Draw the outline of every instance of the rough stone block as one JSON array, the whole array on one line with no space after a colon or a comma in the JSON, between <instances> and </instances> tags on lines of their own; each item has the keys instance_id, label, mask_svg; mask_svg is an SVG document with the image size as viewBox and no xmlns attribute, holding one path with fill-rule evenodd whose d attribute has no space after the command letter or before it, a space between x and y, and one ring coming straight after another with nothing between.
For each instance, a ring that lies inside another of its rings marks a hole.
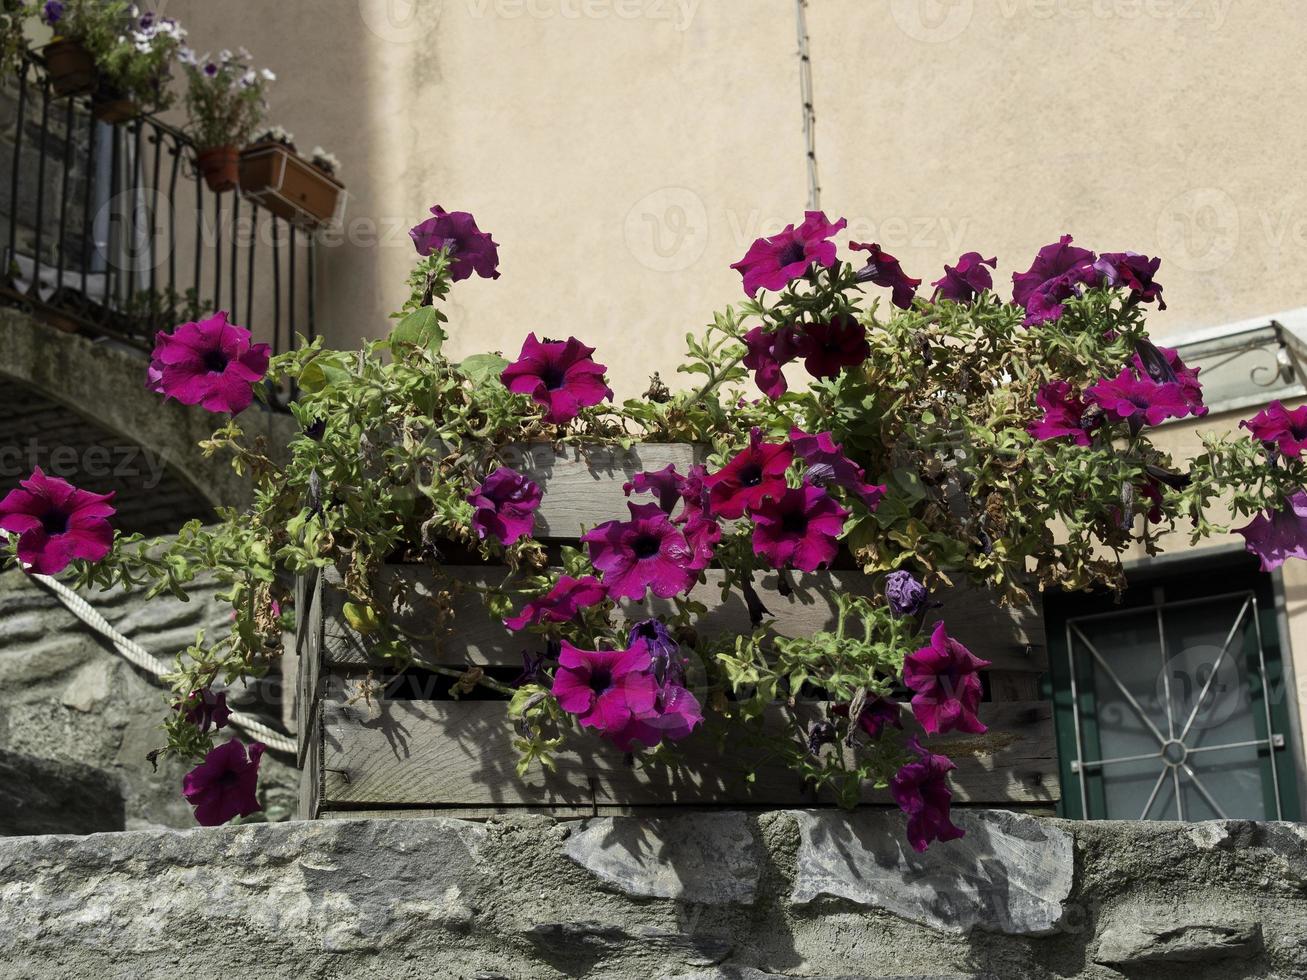
<instances>
[{"instance_id":1,"label":"rough stone block","mask_svg":"<svg viewBox=\"0 0 1307 980\"><path fill-rule=\"evenodd\" d=\"M1132 967L1152 964L1205 962L1219 959L1248 958L1261 954L1263 947L1261 923L1249 921L1143 921L1131 918L1106 927L1100 936L1094 962L1119 967Z\"/></svg>"},{"instance_id":2,"label":"rough stone block","mask_svg":"<svg viewBox=\"0 0 1307 980\"><path fill-rule=\"evenodd\" d=\"M23 755L0 749L0 836L15 836L49 834L86 834L123 830L125 826L124 800L119 782L108 774L92 767Z\"/></svg>"}]
</instances>

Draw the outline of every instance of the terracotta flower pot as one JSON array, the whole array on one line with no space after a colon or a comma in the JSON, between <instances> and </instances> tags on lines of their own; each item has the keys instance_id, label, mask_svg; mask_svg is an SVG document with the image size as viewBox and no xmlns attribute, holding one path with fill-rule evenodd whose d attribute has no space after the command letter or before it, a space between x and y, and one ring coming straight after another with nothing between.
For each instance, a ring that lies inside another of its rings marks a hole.
<instances>
[{"instance_id":1,"label":"terracotta flower pot","mask_svg":"<svg viewBox=\"0 0 1307 980\"><path fill-rule=\"evenodd\" d=\"M345 192L342 184L281 143L265 142L247 148L240 154L240 182L242 193L258 202L274 214L298 225L310 227L336 219Z\"/></svg>"},{"instance_id":2,"label":"terracotta flower pot","mask_svg":"<svg viewBox=\"0 0 1307 980\"><path fill-rule=\"evenodd\" d=\"M58 97L65 97L86 94L94 90L97 79L97 72L93 58L80 42L67 39L56 39L42 49L42 55L53 90Z\"/></svg>"},{"instance_id":3,"label":"terracotta flower pot","mask_svg":"<svg viewBox=\"0 0 1307 980\"><path fill-rule=\"evenodd\" d=\"M141 107L132 99L102 90L97 92L92 102L92 112L96 119L107 124L120 124L135 118L141 114Z\"/></svg>"},{"instance_id":4,"label":"terracotta flower pot","mask_svg":"<svg viewBox=\"0 0 1307 980\"><path fill-rule=\"evenodd\" d=\"M234 189L238 186L239 176L239 151L237 147L229 145L198 150L196 159L197 165L208 187L215 192L220 193Z\"/></svg>"}]
</instances>

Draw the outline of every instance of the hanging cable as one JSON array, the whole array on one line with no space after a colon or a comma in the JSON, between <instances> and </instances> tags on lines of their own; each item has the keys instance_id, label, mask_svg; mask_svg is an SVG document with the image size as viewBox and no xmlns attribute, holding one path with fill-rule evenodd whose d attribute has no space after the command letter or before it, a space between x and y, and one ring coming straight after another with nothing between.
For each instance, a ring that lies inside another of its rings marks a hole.
<instances>
[{"instance_id":1,"label":"hanging cable","mask_svg":"<svg viewBox=\"0 0 1307 980\"><path fill-rule=\"evenodd\" d=\"M820 210L821 189L819 180L815 138L815 113L809 39L806 21L807 0L796 0L798 52L800 63L800 80L808 187L808 210Z\"/></svg>"}]
</instances>

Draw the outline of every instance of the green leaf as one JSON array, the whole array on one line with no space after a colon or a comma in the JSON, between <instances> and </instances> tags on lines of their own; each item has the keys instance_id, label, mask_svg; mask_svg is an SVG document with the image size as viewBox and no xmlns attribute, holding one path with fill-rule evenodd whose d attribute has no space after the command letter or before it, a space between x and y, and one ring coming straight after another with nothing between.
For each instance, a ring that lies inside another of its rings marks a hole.
<instances>
[{"instance_id":1,"label":"green leaf","mask_svg":"<svg viewBox=\"0 0 1307 980\"><path fill-rule=\"evenodd\" d=\"M464 375L475 384L480 385L499 377L502 372L508 365L507 359L499 355L486 353L473 355L466 358L460 363L459 368Z\"/></svg>"},{"instance_id":2,"label":"green leaf","mask_svg":"<svg viewBox=\"0 0 1307 980\"><path fill-rule=\"evenodd\" d=\"M440 324L443 317L434 307L427 306L410 313L401 320L390 333L389 340L392 345L402 344L432 351L438 354L447 336Z\"/></svg>"}]
</instances>

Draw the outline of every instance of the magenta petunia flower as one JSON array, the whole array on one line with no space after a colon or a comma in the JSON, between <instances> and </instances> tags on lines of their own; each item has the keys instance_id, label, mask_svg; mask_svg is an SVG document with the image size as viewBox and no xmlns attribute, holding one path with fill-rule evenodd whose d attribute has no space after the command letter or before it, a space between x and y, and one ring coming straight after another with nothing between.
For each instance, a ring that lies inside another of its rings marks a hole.
<instances>
[{"instance_id":1,"label":"magenta petunia flower","mask_svg":"<svg viewBox=\"0 0 1307 980\"><path fill-rule=\"evenodd\" d=\"M958 730L973 734L983 734L987 729L976 715L983 688L977 672L990 665L989 661L976 657L962 644L948 636L942 621L935 626L929 645L905 657L902 680L914 693L911 703L914 714L927 733L934 734Z\"/></svg>"},{"instance_id":2,"label":"magenta petunia flower","mask_svg":"<svg viewBox=\"0 0 1307 980\"><path fill-rule=\"evenodd\" d=\"M918 755L918 759L903 766L890 781L891 794L900 808L908 816L906 836L915 851L924 852L932 840L945 841L961 838L965 832L953 824L950 817L951 792L948 786L947 773L957 767L947 757L927 751L916 738L910 738L908 747Z\"/></svg>"},{"instance_id":3,"label":"magenta petunia flower","mask_svg":"<svg viewBox=\"0 0 1307 980\"><path fill-rule=\"evenodd\" d=\"M1028 424L1025 430L1033 437L1040 440L1047 440L1069 437L1076 445L1087 446L1091 445L1091 433L1102 423L1102 415L1089 414L1089 407L1067 381L1055 380L1042 386L1036 396L1036 403L1044 412L1043 418Z\"/></svg>"},{"instance_id":4,"label":"magenta petunia flower","mask_svg":"<svg viewBox=\"0 0 1307 980\"><path fill-rule=\"evenodd\" d=\"M810 435L798 429L791 429L790 438L794 453L806 463L804 481L815 486L837 485L860 498L869 509L874 511L886 493L886 486L866 483L863 469L847 457L839 444L834 443L832 433L826 432Z\"/></svg>"},{"instance_id":5,"label":"magenta petunia flower","mask_svg":"<svg viewBox=\"0 0 1307 980\"><path fill-rule=\"evenodd\" d=\"M178 710L182 711L187 721L196 726L203 733L224 728L228 723L231 715L224 692L214 692L207 687L193 692L188 698L176 706Z\"/></svg>"},{"instance_id":6,"label":"magenta petunia flower","mask_svg":"<svg viewBox=\"0 0 1307 980\"><path fill-rule=\"evenodd\" d=\"M650 655L643 641L637 641L628 650L602 651L580 650L564 639L551 692L563 710L576 716L581 725L609 735L621 732L635 716L651 713L655 708L657 685L652 673Z\"/></svg>"},{"instance_id":7,"label":"magenta petunia flower","mask_svg":"<svg viewBox=\"0 0 1307 980\"><path fill-rule=\"evenodd\" d=\"M1279 453L1287 457L1300 458L1307 447L1307 405L1291 410L1287 409L1277 400L1272 402L1251 419L1240 422L1240 427L1247 428L1255 439L1267 444L1273 444Z\"/></svg>"},{"instance_id":8,"label":"magenta petunia flower","mask_svg":"<svg viewBox=\"0 0 1307 980\"><path fill-rule=\"evenodd\" d=\"M1132 300L1145 303L1157 300L1159 312L1166 309L1166 302L1161 298L1162 286L1153 280L1161 264L1161 258L1150 258L1134 252L1127 252L1102 253L1094 264L1094 269L1102 278L1102 284L1113 287L1124 287L1130 290Z\"/></svg>"},{"instance_id":9,"label":"magenta petunia flower","mask_svg":"<svg viewBox=\"0 0 1307 980\"><path fill-rule=\"evenodd\" d=\"M650 749L664 741L674 742L688 737L696 726L702 723L703 717L701 706L693 694L678 684L666 684L657 693L651 711L636 714L619 730L610 734L611 741L623 752L632 752L639 746Z\"/></svg>"},{"instance_id":10,"label":"magenta petunia flower","mask_svg":"<svg viewBox=\"0 0 1307 980\"><path fill-rule=\"evenodd\" d=\"M471 523L480 538L496 537L503 545L507 546L534 532L535 514L542 500L541 488L523 475L508 467L501 466L486 477L480 486L466 498L473 507L474 513Z\"/></svg>"},{"instance_id":11,"label":"magenta petunia flower","mask_svg":"<svg viewBox=\"0 0 1307 980\"><path fill-rule=\"evenodd\" d=\"M782 367L801 356L802 338L797 328L791 324L772 331L760 326L752 329L743 337L747 352L743 359L744 366L754 372L755 383L764 394L773 399L781 397L789 389Z\"/></svg>"},{"instance_id":12,"label":"magenta petunia flower","mask_svg":"<svg viewBox=\"0 0 1307 980\"><path fill-rule=\"evenodd\" d=\"M709 504L713 515L725 520L739 519L748 510L758 505L764 496L770 493L779 493L785 489L785 474L794 459L794 448L787 444L763 443L760 428L754 427L751 432L749 445L720 470L706 477L705 483L709 491Z\"/></svg>"},{"instance_id":13,"label":"magenta petunia flower","mask_svg":"<svg viewBox=\"0 0 1307 980\"><path fill-rule=\"evenodd\" d=\"M791 282L805 274L814 262L828 268L835 266L837 259L836 245L828 240L843 229L847 222L842 218L832 224L820 211L806 211L804 221L800 226L788 225L779 235L758 239L751 245L743 259L731 266L742 274L744 292L754 298L761 288L778 293Z\"/></svg>"},{"instance_id":14,"label":"magenta petunia flower","mask_svg":"<svg viewBox=\"0 0 1307 980\"><path fill-rule=\"evenodd\" d=\"M602 574L603 583L610 597L643 600L649 588L659 597L666 598L688 591L697 579L698 573L695 550L688 542L685 535L657 505L627 503L631 513L630 521L610 521L598 526L581 537L581 541L588 545L591 562Z\"/></svg>"},{"instance_id":15,"label":"magenta petunia flower","mask_svg":"<svg viewBox=\"0 0 1307 980\"><path fill-rule=\"evenodd\" d=\"M873 696L866 701L857 720L859 728L872 740L879 739L887 727L903 729L901 706L896 701L880 696ZM845 714L849 710L845 705Z\"/></svg>"},{"instance_id":16,"label":"magenta petunia flower","mask_svg":"<svg viewBox=\"0 0 1307 980\"><path fill-rule=\"evenodd\" d=\"M633 493L641 494L648 493L654 496L661 510L671 516L682 499L682 491L686 478L677 473L675 464L669 464L661 470L636 473L631 480L623 485L624 494L629 497Z\"/></svg>"},{"instance_id":17,"label":"magenta petunia flower","mask_svg":"<svg viewBox=\"0 0 1307 980\"><path fill-rule=\"evenodd\" d=\"M1199 417L1206 415L1209 409L1203 405L1202 383L1197 379L1201 369L1186 367L1175 349L1155 346L1147 340L1140 340L1132 359L1133 367L1138 377L1160 383L1175 383L1179 385L1185 402L1194 416Z\"/></svg>"},{"instance_id":18,"label":"magenta petunia flower","mask_svg":"<svg viewBox=\"0 0 1307 980\"><path fill-rule=\"evenodd\" d=\"M1246 526L1234 530L1245 537L1246 550L1260 558L1262 571L1269 572L1279 567L1289 558L1307 559L1307 492L1300 490L1289 496L1284 509L1259 514Z\"/></svg>"},{"instance_id":19,"label":"magenta petunia flower","mask_svg":"<svg viewBox=\"0 0 1307 980\"><path fill-rule=\"evenodd\" d=\"M861 365L870 355L870 347L864 327L851 317L840 315L828 321L805 324L801 327L800 352L804 359L804 365L809 374L818 379L837 377L844 368Z\"/></svg>"},{"instance_id":20,"label":"magenta petunia flower","mask_svg":"<svg viewBox=\"0 0 1307 980\"><path fill-rule=\"evenodd\" d=\"M932 302L942 299L949 300L962 304L970 304L978 294L993 287L991 273L985 267L996 268L996 256L985 260L980 253L972 251L962 254L955 266L945 265L945 275L931 284L936 287L932 297Z\"/></svg>"},{"instance_id":21,"label":"magenta petunia flower","mask_svg":"<svg viewBox=\"0 0 1307 980\"><path fill-rule=\"evenodd\" d=\"M218 826L237 816L244 817L263 810L256 797L258 771L261 757L267 747L256 741L247 747L237 739L233 739L208 751L203 762L187 773L183 780L183 795L194 808L195 819L203 826Z\"/></svg>"},{"instance_id":22,"label":"magenta petunia flower","mask_svg":"<svg viewBox=\"0 0 1307 980\"><path fill-rule=\"evenodd\" d=\"M594 349L571 337L565 342L546 340L540 342L532 332L526 339L518 360L503 370L501 380L510 391L527 395L546 408L545 421L562 426L576 417L580 408L598 404L613 394L605 381L606 367L592 360Z\"/></svg>"},{"instance_id":23,"label":"magenta petunia flower","mask_svg":"<svg viewBox=\"0 0 1307 980\"><path fill-rule=\"evenodd\" d=\"M563 574L546 595L527 603L518 616L504 620L505 626L512 631L520 631L531 625L543 623L561 623L571 621L580 609L595 605L607 598L607 591L597 578L590 576L578 578Z\"/></svg>"},{"instance_id":24,"label":"magenta petunia flower","mask_svg":"<svg viewBox=\"0 0 1307 980\"><path fill-rule=\"evenodd\" d=\"M97 494L76 488L60 478L46 476L38 466L28 479L23 481L0 501L0 528L18 535L17 556L36 574L53 575L64 570L74 559L101 561L112 548L114 533L107 519L117 512L111 503L115 493Z\"/></svg>"},{"instance_id":25,"label":"magenta petunia flower","mask_svg":"<svg viewBox=\"0 0 1307 980\"><path fill-rule=\"evenodd\" d=\"M1179 383L1158 383L1149 378L1140 378L1128 368L1123 368L1116 378L1104 378L1084 391L1088 401L1101 407L1112 422L1129 421L1137 425L1145 421L1150 425L1157 425L1169 418L1180 419L1193 411Z\"/></svg>"},{"instance_id":26,"label":"magenta petunia flower","mask_svg":"<svg viewBox=\"0 0 1307 980\"><path fill-rule=\"evenodd\" d=\"M900 569L891 572L887 575L884 588L887 604L891 614L897 617L915 616L921 613L926 607L929 596L926 586L906 570Z\"/></svg>"},{"instance_id":27,"label":"magenta petunia flower","mask_svg":"<svg viewBox=\"0 0 1307 980\"><path fill-rule=\"evenodd\" d=\"M270 347L265 343L252 344L250 331L229 322L227 311L220 311L205 320L180 324L170 335L159 331L147 373L147 388L187 405L200 405L208 411L237 415L253 401L253 386L263 378L268 368Z\"/></svg>"},{"instance_id":28,"label":"magenta petunia flower","mask_svg":"<svg viewBox=\"0 0 1307 980\"><path fill-rule=\"evenodd\" d=\"M489 234L480 231L473 216L467 212L447 212L438 205L430 209L433 217L425 220L410 230L410 235L419 254L426 257L441 249L449 249L451 279L456 282L469 278L474 272L484 278L497 279L499 275L497 245Z\"/></svg>"},{"instance_id":29,"label":"magenta petunia flower","mask_svg":"<svg viewBox=\"0 0 1307 980\"><path fill-rule=\"evenodd\" d=\"M849 512L825 490L809 485L765 497L751 512L755 527L752 540L755 554L762 556L776 569L790 567L805 572L811 572L831 562L838 553L838 540Z\"/></svg>"},{"instance_id":30,"label":"magenta petunia flower","mask_svg":"<svg viewBox=\"0 0 1307 980\"><path fill-rule=\"evenodd\" d=\"M1058 319L1062 314L1064 301L1077 294L1081 285L1098 285L1102 276L1094 267L1096 257L1092 251L1071 245L1072 235L1063 235L1059 241L1041 248L1027 273L1013 273L1013 302L1027 310L1023 325L1030 326Z\"/></svg>"},{"instance_id":31,"label":"magenta petunia flower","mask_svg":"<svg viewBox=\"0 0 1307 980\"><path fill-rule=\"evenodd\" d=\"M867 265L857 272L857 281L862 282L869 282L892 290L891 297L892 304L901 309L910 309L916 290L921 285L921 279L909 277L903 271L898 259L882 250L878 243L859 243L849 242L850 250L868 251Z\"/></svg>"}]
</instances>

